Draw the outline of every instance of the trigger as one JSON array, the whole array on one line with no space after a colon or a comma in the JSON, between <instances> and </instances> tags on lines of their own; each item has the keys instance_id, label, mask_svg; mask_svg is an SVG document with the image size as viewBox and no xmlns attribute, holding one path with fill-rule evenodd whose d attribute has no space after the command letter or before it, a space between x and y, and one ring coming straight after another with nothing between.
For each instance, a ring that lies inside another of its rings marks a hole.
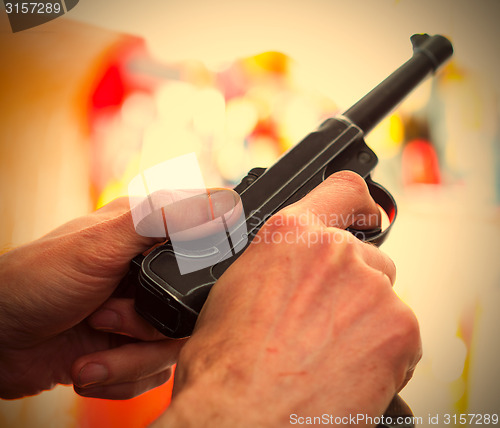
<instances>
[{"instance_id":1,"label":"trigger","mask_svg":"<svg viewBox=\"0 0 500 428\"><path fill-rule=\"evenodd\" d=\"M381 228L377 228L362 230L352 228L348 227L346 230L353 234L355 237L361 240L366 242L370 242L374 240L376 237L382 233L382 229Z\"/></svg>"},{"instance_id":2,"label":"trigger","mask_svg":"<svg viewBox=\"0 0 500 428\"><path fill-rule=\"evenodd\" d=\"M364 231L350 229L350 230L356 237L358 233L361 239L366 242L369 242L379 247L386 239L395 220L397 213L397 206L395 201L391 194L383 187L379 184L372 181L369 176L366 180L370 194L375 201L382 209L386 214L390 223L386 229L382 230L378 228Z\"/></svg>"}]
</instances>

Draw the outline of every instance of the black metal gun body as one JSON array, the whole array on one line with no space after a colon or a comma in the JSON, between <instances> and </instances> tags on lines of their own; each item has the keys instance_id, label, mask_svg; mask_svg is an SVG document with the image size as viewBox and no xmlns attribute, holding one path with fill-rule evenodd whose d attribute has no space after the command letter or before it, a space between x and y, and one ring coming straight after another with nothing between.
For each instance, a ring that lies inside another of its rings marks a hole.
<instances>
[{"instance_id":1,"label":"black metal gun body","mask_svg":"<svg viewBox=\"0 0 500 428\"><path fill-rule=\"evenodd\" d=\"M351 170L362 176L367 182L371 195L387 214L392 224L396 214L396 205L390 193L370 179L370 174L378 161L375 154L365 143L363 137L429 74L434 72L453 52L450 42L442 36L417 35L412 37L414 54L408 61L342 115L327 120L315 131L310 134L285 154L273 165L267 169L257 168L251 171L235 189L240 195L246 217L247 234L243 246L233 241L233 255L219 263L191 273L181 275L175 257L190 257L175 252L170 242L158 247L146 256L138 256L133 261L129 279L136 283L135 300L136 310L166 336L177 338L189 336L193 329L198 315L213 284L238 257L250 243L266 220L282 208L300 199L332 173L342 170ZM390 229L369 231L360 235L361 239L380 245ZM203 251L195 256L203 257Z\"/></svg>"}]
</instances>

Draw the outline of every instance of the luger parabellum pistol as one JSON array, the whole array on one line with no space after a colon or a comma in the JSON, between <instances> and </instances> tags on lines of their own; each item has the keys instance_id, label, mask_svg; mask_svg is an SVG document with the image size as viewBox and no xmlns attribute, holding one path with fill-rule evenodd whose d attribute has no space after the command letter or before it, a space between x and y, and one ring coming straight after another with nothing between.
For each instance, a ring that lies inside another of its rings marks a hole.
<instances>
[{"instance_id":1,"label":"luger parabellum pistol","mask_svg":"<svg viewBox=\"0 0 500 428\"><path fill-rule=\"evenodd\" d=\"M246 233L239 242L231 242L230 255L221 255L220 261L190 273L181 274L177 260L215 256L209 247L193 253L176 251L170 241L156 248L146 256L140 255L132 260L130 273L123 279L121 288L134 289L135 307L139 314L166 336L173 338L188 337L192 332L199 313L213 284L238 257L250 243L266 220L282 208L300 199L330 175L341 170L351 170L364 177L373 198L389 217L390 225L384 230L350 231L363 240L379 246L385 239L396 216L396 204L390 193L380 185L372 181L370 175L378 160L375 154L365 143L363 137L418 85L430 74L435 72L453 53L452 45L446 38L438 35L419 34L411 37L413 56L370 92L341 115L327 120L291 149L269 168L256 168L251 170L234 190L240 195L245 215ZM397 395L385 415L387 421L378 426L405 427L414 426L409 422L396 423L398 415L406 416L412 413Z\"/></svg>"},{"instance_id":2,"label":"luger parabellum pistol","mask_svg":"<svg viewBox=\"0 0 500 428\"><path fill-rule=\"evenodd\" d=\"M376 154L364 143L363 137L392 110L407 95L431 73L435 72L454 52L451 44L444 36L412 35L413 56L370 92L341 115L328 119L316 130L309 134L270 167L252 169L234 190L239 193L246 217L247 228L246 245L242 246L234 241L233 249L239 249L233 256L206 268L182 275L175 259L189 256L185 254L176 254L169 240L145 256L139 255L131 262L131 269L124 281L128 286L135 285L135 305L137 312L165 335L172 338L188 337L193 330L196 320L212 286L223 273L244 251L265 221L282 208L300 199L332 173L342 170L351 170L364 177L373 198L386 213L390 221L389 227L384 230L351 231L361 239L379 245L385 240L396 215L396 203L388 191L370 179L370 174L378 162ZM204 254L195 254L198 258Z\"/></svg>"}]
</instances>

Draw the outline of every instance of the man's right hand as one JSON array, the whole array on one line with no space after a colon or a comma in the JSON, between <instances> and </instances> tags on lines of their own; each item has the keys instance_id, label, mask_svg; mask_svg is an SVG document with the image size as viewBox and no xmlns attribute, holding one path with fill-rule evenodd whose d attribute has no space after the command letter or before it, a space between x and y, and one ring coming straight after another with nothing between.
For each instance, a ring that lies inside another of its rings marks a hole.
<instances>
[{"instance_id":1,"label":"man's right hand","mask_svg":"<svg viewBox=\"0 0 500 428\"><path fill-rule=\"evenodd\" d=\"M248 249L224 274L213 288L199 318L195 332L180 353L171 407L157 423L164 426L244 427L268 427L289 426L293 418L327 414L336 417L363 414L373 417L381 415L393 397L408 381L421 354L419 328L414 314L394 293L395 268L393 262L375 247L360 241L344 229L350 226L372 228L380 221L378 208L370 196L364 180L353 173L344 171L333 175L300 201L282 210L265 224Z\"/></svg>"}]
</instances>

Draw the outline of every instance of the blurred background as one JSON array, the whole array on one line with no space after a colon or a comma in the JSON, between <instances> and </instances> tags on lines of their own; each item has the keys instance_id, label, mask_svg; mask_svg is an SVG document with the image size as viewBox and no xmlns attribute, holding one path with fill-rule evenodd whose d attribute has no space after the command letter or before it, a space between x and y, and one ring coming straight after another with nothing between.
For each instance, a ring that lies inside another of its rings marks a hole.
<instances>
[{"instance_id":1,"label":"blurred background","mask_svg":"<svg viewBox=\"0 0 500 428\"><path fill-rule=\"evenodd\" d=\"M383 248L395 261L399 271L395 290L414 310L421 324L424 354L413 379L401 394L427 425L428 415L451 413L500 413L500 343L500 259L500 88L498 52L500 5L496 0L411 1L407 0L302 1L152 0L145 2L83 0L65 16L30 30L12 34L5 11L0 9L0 246L4 250L41 236L67 220L86 213L127 192L128 183L140 170L182 154L196 152L207 187L236 185L251 167L268 165L328 117L346 109L411 56L410 34L423 32L448 36L456 48L454 57L439 74L422 85L366 138L380 159L374 178L392 192L399 204L398 221ZM172 382L134 399L122 402L81 398L69 387L60 387L35 397L0 403L0 427L142 427L155 418L169 403Z\"/></svg>"}]
</instances>

